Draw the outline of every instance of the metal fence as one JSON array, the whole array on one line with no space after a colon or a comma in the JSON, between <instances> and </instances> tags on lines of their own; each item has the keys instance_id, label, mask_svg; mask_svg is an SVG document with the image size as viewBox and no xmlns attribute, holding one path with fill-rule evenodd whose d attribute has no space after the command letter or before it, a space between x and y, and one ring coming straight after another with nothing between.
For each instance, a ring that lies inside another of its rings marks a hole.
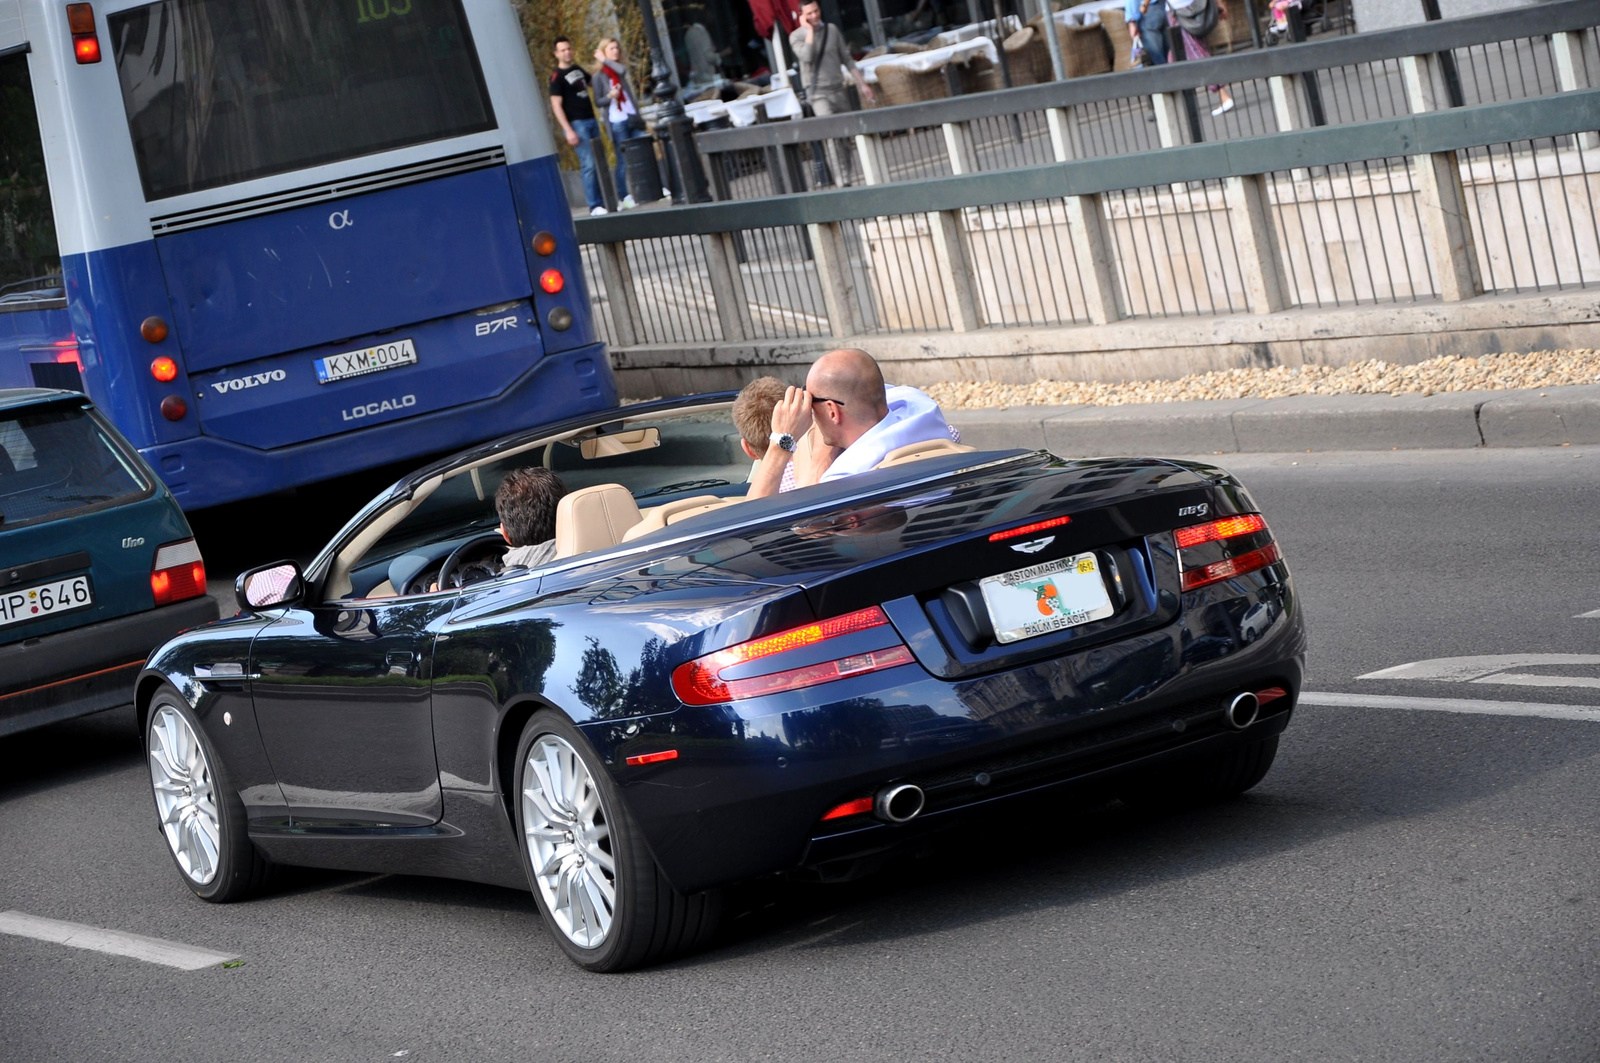
<instances>
[{"instance_id":1,"label":"metal fence","mask_svg":"<svg viewBox=\"0 0 1600 1063\"><path fill-rule=\"evenodd\" d=\"M1590 0L1560 0L1483 16L1428 23L1393 31L1335 37L1259 51L819 118L763 123L741 129L698 132L696 137L717 200L759 199L835 185L897 183L979 172L996 172L1076 159L1134 155L1188 144L1232 141L1312 128L1348 126L1438 109L1537 98L1600 84L1599 5ZM1236 103L1231 111L1213 116L1208 86L1228 86Z\"/></svg>"},{"instance_id":2,"label":"metal fence","mask_svg":"<svg viewBox=\"0 0 1600 1063\"><path fill-rule=\"evenodd\" d=\"M1600 287L1600 91L1587 89L1534 100L1493 103L1318 129L925 181L581 219L576 223L602 333L616 348L736 345L762 341L835 341L862 334L943 332L1103 323L1123 318L1172 318L1469 298L1478 294Z\"/></svg>"}]
</instances>

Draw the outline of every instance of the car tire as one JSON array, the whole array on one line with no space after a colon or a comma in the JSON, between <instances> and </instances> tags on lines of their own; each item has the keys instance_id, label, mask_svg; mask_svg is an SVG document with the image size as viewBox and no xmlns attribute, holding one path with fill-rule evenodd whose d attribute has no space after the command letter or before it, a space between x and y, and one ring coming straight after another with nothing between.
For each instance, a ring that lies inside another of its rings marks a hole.
<instances>
[{"instance_id":1,"label":"car tire","mask_svg":"<svg viewBox=\"0 0 1600 1063\"><path fill-rule=\"evenodd\" d=\"M226 766L187 702L171 686L163 686L152 699L143 734L159 830L185 884L201 899L218 903L242 900L265 888L275 870L248 837L244 808Z\"/></svg>"},{"instance_id":2,"label":"car tire","mask_svg":"<svg viewBox=\"0 0 1600 1063\"><path fill-rule=\"evenodd\" d=\"M578 728L561 714L544 709L529 719L518 746L513 800L521 861L536 901L554 940L570 960L591 972L615 972L662 961L705 945L721 920L720 890L687 896L675 890L660 871L609 772Z\"/></svg>"}]
</instances>

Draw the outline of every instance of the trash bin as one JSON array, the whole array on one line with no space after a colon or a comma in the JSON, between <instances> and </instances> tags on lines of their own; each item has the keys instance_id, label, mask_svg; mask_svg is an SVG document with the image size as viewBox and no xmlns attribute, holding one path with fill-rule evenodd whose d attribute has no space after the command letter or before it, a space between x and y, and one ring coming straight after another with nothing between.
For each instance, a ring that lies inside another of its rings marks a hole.
<instances>
[{"instance_id":1,"label":"trash bin","mask_svg":"<svg viewBox=\"0 0 1600 1063\"><path fill-rule=\"evenodd\" d=\"M655 150L654 139L648 136L636 136L624 140L620 145L627 178L628 191L637 203L651 203L660 199L663 183Z\"/></svg>"}]
</instances>

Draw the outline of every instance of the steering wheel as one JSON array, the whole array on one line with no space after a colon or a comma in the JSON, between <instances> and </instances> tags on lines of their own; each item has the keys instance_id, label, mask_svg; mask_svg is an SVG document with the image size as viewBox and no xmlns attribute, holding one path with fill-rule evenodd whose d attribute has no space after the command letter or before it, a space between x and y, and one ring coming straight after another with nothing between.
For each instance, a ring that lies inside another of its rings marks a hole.
<instances>
[{"instance_id":1,"label":"steering wheel","mask_svg":"<svg viewBox=\"0 0 1600 1063\"><path fill-rule=\"evenodd\" d=\"M454 587L458 588L498 571L498 561L492 570L485 567L485 575L479 575L474 579L467 579L467 572L473 565L464 563L463 559L486 546L498 544L504 552L505 540L498 531L476 535L456 548L445 560L439 572L437 583L440 588Z\"/></svg>"}]
</instances>

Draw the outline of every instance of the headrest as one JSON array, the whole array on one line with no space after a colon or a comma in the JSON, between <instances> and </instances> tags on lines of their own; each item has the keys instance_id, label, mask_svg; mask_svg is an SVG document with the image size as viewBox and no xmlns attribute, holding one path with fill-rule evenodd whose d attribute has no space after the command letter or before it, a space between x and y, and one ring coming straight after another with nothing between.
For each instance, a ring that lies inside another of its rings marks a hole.
<instances>
[{"instance_id":1,"label":"headrest","mask_svg":"<svg viewBox=\"0 0 1600 1063\"><path fill-rule=\"evenodd\" d=\"M641 520L640 512L630 492L619 484L600 484L569 493L559 501L556 516L555 558L564 558L614 546L621 542L625 532Z\"/></svg>"}]
</instances>

